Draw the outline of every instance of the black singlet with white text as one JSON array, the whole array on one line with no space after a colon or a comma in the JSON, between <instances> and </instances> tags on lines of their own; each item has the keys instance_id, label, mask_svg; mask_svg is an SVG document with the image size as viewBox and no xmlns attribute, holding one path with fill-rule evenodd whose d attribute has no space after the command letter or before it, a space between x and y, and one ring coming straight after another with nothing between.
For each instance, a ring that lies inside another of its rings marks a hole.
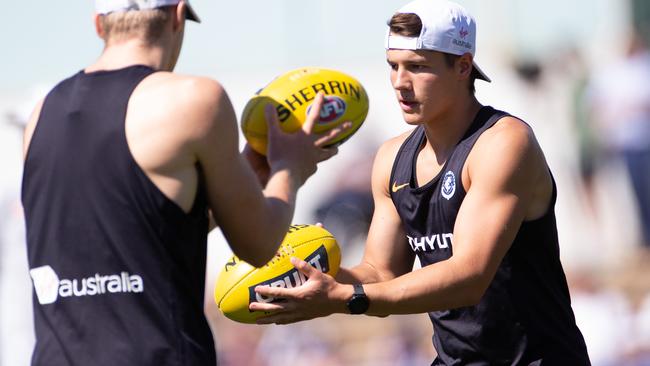
<instances>
[{"instance_id":1,"label":"black singlet with white text","mask_svg":"<svg viewBox=\"0 0 650 366\"><path fill-rule=\"evenodd\" d=\"M135 161L128 146L125 131L125 118L130 97L137 85L155 70L137 65L121 69L88 73L82 71L58 84L46 97L26 158L23 180L22 197L26 217L28 257L34 292L36 342L31 365L108 366L216 365L216 357L212 335L203 312L208 221L205 193L201 182L191 212L186 213L158 189Z\"/></svg>"},{"instance_id":2,"label":"black singlet with white text","mask_svg":"<svg viewBox=\"0 0 650 366\"><path fill-rule=\"evenodd\" d=\"M500 264L493 280L478 305L428 313L434 328L433 342L438 354L432 365L590 365L582 335L576 325L564 272L559 257L559 249L554 208L557 192L553 181L553 195L548 211L539 219L523 222L510 248ZM418 257L422 266L432 265L450 258L453 254L453 230L457 215L466 193L462 181L462 169L473 146L482 133L507 114L489 107L483 107L436 177L418 188L416 181L416 163L418 154L426 139L423 126L418 126L402 145L394 162L390 180L392 200L402 221L409 247Z\"/></svg>"}]
</instances>

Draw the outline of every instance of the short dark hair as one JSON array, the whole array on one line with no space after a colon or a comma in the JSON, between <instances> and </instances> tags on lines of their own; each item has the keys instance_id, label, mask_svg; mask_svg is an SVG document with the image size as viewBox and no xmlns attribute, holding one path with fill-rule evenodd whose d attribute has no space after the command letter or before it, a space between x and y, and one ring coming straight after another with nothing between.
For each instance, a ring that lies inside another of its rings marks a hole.
<instances>
[{"instance_id":1,"label":"short dark hair","mask_svg":"<svg viewBox=\"0 0 650 366\"><path fill-rule=\"evenodd\" d=\"M420 18L418 15L411 13L395 13L388 22L388 25L392 34L408 37L417 37L420 35L422 28L422 23ZM444 57L446 65L449 67L453 67L454 63L460 58L460 56L447 53L442 53ZM475 92L475 81L478 75L478 72L473 66L469 81L469 90L473 95Z\"/></svg>"}]
</instances>

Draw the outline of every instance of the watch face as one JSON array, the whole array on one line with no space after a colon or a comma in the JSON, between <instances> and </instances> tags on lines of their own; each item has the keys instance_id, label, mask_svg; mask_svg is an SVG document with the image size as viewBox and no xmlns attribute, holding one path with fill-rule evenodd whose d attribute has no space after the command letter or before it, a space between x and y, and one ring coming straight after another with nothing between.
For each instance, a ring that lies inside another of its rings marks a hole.
<instances>
[{"instance_id":1,"label":"watch face","mask_svg":"<svg viewBox=\"0 0 650 366\"><path fill-rule=\"evenodd\" d=\"M355 294L350 300L347 304L349 310L351 314L362 314L366 312L369 306L368 298L364 295L359 295Z\"/></svg>"}]
</instances>

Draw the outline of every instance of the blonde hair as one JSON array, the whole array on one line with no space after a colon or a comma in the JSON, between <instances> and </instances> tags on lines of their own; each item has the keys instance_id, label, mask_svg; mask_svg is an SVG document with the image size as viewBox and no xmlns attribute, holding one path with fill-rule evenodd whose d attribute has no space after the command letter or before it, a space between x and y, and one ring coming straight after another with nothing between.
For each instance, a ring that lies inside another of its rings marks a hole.
<instances>
[{"instance_id":1,"label":"blonde hair","mask_svg":"<svg viewBox=\"0 0 650 366\"><path fill-rule=\"evenodd\" d=\"M104 33L103 39L107 43L117 42L133 38L140 38L148 44L153 44L159 40L167 22L172 15L167 6L161 8L142 10L135 10L110 13L100 17L101 26Z\"/></svg>"}]
</instances>

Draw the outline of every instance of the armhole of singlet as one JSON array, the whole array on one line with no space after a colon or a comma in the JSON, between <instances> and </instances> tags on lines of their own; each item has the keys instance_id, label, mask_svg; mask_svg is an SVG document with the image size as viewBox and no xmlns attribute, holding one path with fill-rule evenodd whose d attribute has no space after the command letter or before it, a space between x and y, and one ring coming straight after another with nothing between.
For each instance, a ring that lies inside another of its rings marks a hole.
<instances>
[{"instance_id":1,"label":"armhole of singlet","mask_svg":"<svg viewBox=\"0 0 650 366\"><path fill-rule=\"evenodd\" d=\"M422 126L417 126L402 143L393 161L388 183L388 189L391 199L394 203L394 193L390 187L392 181L393 182L395 178L396 169L406 149L408 144L416 135L421 127ZM409 183L410 185L410 180Z\"/></svg>"},{"instance_id":2,"label":"armhole of singlet","mask_svg":"<svg viewBox=\"0 0 650 366\"><path fill-rule=\"evenodd\" d=\"M184 218L191 218L195 216L200 198L201 190L201 182L203 176L199 166L195 164L195 169L197 169L197 186L192 205L189 211L187 212L175 201L165 194L153 181L136 160L131 150L128 140L126 130L126 120L131 99L136 89L148 78L156 73L158 71L154 71L140 80L131 91L128 98L124 112L121 134L123 145L126 153L134 170L135 174L139 175L156 193L156 194L161 196L165 202Z\"/></svg>"},{"instance_id":3,"label":"armhole of singlet","mask_svg":"<svg viewBox=\"0 0 650 366\"><path fill-rule=\"evenodd\" d=\"M557 187L555 179L548 165L546 167L551 179L552 189L552 193L546 209L541 217L531 220L525 220L521 223L532 223L546 218L553 209L557 201ZM522 119L500 110L495 110L495 114L489 118L485 125L486 127L481 134L496 124L502 118L510 116L522 122L531 128L529 124ZM466 195L466 192L464 188L462 176L462 172L467 161L467 158L476 142L480 136L480 134L466 149L464 153L466 154L465 160L460 168L461 172L459 179L460 181L460 187Z\"/></svg>"},{"instance_id":4,"label":"armhole of singlet","mask_svg":"<svg viewBox=\"0 0 650 366\"><path fill-rule=\"evenodd\" d=\"M490 128L494 126L497 122L503 118L511 115L506 112L501 111L495 109L493 115L489 117L484 126L481 128L482 130L478 136L468 145L463 147L463 151L464 159L463 163L460 167L459 172L459 186L465 196L467 192L464 187L463 180L463 173L464 167L467 163L467 159L473 148L476 143L482 134Z\"/></svg>"},{"instance_id":5,"label":"armhole of singlet","mask_svg":"<svg viewBox=\"0 0 650 366\"><path fill-rule=\"evenodd\" d=\"M552 192L550 200L549 199L548 205L542 216L536 219L530 220L528 221L524 220L523 223L529 223L538 221L543 219L547 217L553 210L557 202L557 185L555 179L549 166L546 163L546 168L549 174L551 180L552 188ZM506 112L499 111L497 112L505 113L503 117L508 116L515 118L523 123L527 126L532 130L532 126L525 121L521 118L512 115ZM495 124L498 120L494 122Z\"/></svg>"},{"instance_id":6,"label":"armhole of singlet","mask_svg":"<svg viewBox=\"0 0 650 366\"><path fill-rule=\"evenodd\" d=\"M30 141L30 143L24 156L23 163L24 168L23 171L23 175L24 177L24 172L29 161L30 153L34 145L33 143L40 129L42 116L45 109L49 101L51 96L56 92L61 85L69 81L78 75L78 73L73 76L63 80L52 88L45 96L36 122Z\"/></svg>"},{"instance_id":7,"label":"armhole of singlet","mask_svg":"<svg viewBox=\"0 0 650 366\"><path fill-rule=\"evenodd\" d=\"M547 214L549 210L553 207L554 207L557 202L557 185L554 177L550 169L547 165L547 169L549 173L551 179L552 187L552 192L551 199L549 203L549 207L547 208L547 212L544 214Z\"/></svg>"},{"instance_id":8,"label":"armhole of singlet","mask_svg":"<svg viewBox=\"0 0 650 366\"><path fill-rule=\"evenodd\" d=\"M45 108L51 95L52 91L47 94L43 101L39 115L36 121L36 125L34 127L30 141L29 145L26 150L24 154L23 163L23 177L27 170L27 166L30 161L31 152L33 148L35 142L40 129L41 123L41 119ZM23 132L23 145L24 143L24 130Z\"/></svg>"},{"instance_id":9,"label":"armhole of singlet","mask_svg":"<svg viewBox=\"0 0 650 366\"><path fill-rule=\"evenodd\" d=\"M552 213L557 202L557 185L554 177L550 168L546 162L546 168L549 174L551 181L552 187L552 191L550 199L548 202L546 209L542 215L538 218L531 220L525 220L521 223L531 223L539 221L545 219L548 215ZM504 116L510 116L522 122L532 130L532 126L525 121L521 118L512 115L505 112L499 111L506 114Z\"/></svg>"},{"instance_id":10,"label":"armhole of singlet","mask_svg":"<svg viewBox=\"0 0 650 366\"><path fill-rule=\"evenodd\" d=\"M547 204L546 210L544 212L541 216L535 219L531 220L524 220L523 223L529 223L539 221L544 219L553 211L557 201L557 186L553 175L549 167L547 165L547 169L551 181L552 189L551 196Z\"/></svg>"},{"instance_id":11,"label":"armhole of singlet","mask_svg":"<svg viewBox=\"0 0 650 366\"><path fill-rule=\"evenodd\" d=\"M35 125L32 134L29 145L26 150L24 154L23 161L23 167L21 183L21 200L23 191L24 193L25 175L28 170L28 166L31 161L30 156L32 155L31 151L33 150L38 135L40 135L39 131L43 129L42 125L41 120L43 116L43 112L48 104L51 97L63 83L67 82L72 79L78 75L78 73L73 76L66 79L60 82L56 85L47 93L43 99L42 105ZM24 130L23 132L23 145L24 143Z\"/></svg>"}]
</instances>

